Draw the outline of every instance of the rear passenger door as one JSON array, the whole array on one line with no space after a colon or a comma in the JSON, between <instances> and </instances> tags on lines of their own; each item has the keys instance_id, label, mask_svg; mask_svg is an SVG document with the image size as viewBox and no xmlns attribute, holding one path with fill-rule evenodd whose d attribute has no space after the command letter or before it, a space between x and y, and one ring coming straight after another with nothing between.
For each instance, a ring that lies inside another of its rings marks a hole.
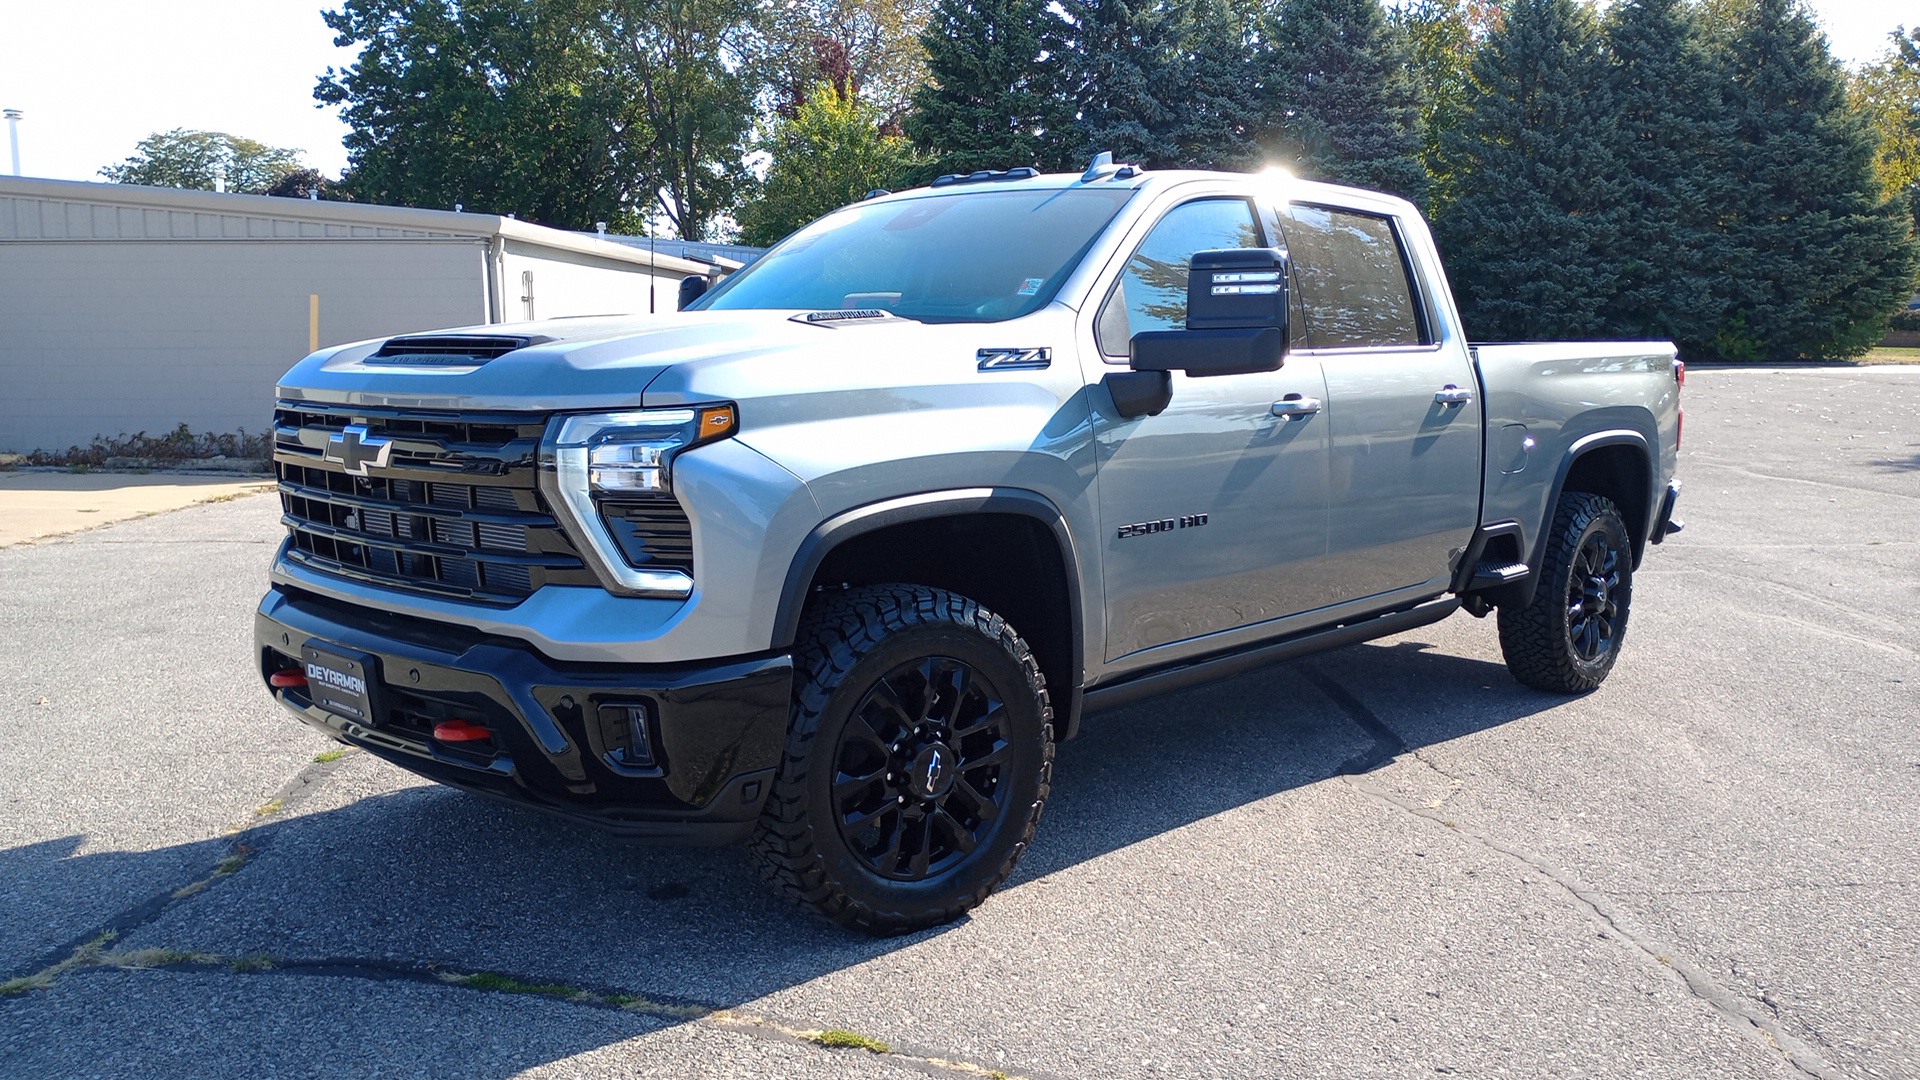
<instances>
[{"instance_id":1,"label":"rear passenger door","mask_svg":"<svg viewBox=\"0 0 1920 1080\"><path fill-rule=\"evenodd\" d=\"M1439 340L1436 313L1421 289L1393 216L1297 202L1284 208L1283 224L1300 302L1292 339L1293 357L1317 357L1325 379L1331 450L1328 551L1324 584L1346 601L1374 597L1397 603L1396 592L1435 593L1447 588L1454 552L1467 544L1479 515L1482 413L1475 374L1464 343Z\"/></svg>"}]
</instances>

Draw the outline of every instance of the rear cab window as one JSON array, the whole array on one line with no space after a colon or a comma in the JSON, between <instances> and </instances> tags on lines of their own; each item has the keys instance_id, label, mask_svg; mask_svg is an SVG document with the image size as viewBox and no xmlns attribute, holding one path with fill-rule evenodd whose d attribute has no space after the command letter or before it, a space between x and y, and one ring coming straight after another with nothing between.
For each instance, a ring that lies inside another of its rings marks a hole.
<instances>
[{"instance_id":1,"label":"rear cab window","mask_svg":"<svg viewBox=\"0 0 1920 1080\"><path fill-rule=\"evenodd\" d=\"M1413 280L1405 247L1390 216L1309 204L1292 204L1284 208L1281 224L1291 259L1293 292L1297 298L1291 341L1295 348L1367 348L1425 346L1436 340Z\"/></svg>"}]
</instances>

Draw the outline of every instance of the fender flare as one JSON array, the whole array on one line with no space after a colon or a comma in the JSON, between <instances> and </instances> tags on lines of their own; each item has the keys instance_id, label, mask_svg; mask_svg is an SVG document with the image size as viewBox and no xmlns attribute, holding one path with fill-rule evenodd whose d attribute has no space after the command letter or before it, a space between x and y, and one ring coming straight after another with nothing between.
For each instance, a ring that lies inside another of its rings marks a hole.
<instances>
[{"instance_id":1,"label":"fender flare","mask_svg":"<svg viewBox=\"0 0 1920 1080\"><path fill-rule=\"evenodd\" d=\"M1069 629L1067 684L1071 691L1071 700L1056 705L1056 739L1070 738L1077 728L1085 674L1083 601L1076 544L1062 512L1054 502L1040 493L1020 488L984 487L925 492L878 501L840 512L817 525L801 542L788 569L775 615L773 649L791 649L795 643L809 585L822 563L835 548L861 535L908 522L987 513L1016 515L1042 523L1054 538L1065 571Z\"/></svg>"},{"instance_id":2,"label":"fender flare","mask_svg":"<svg viewBox=\"0 0 1920 1080\"><path fill-rule=\"evenodd\" d=\"M1629 446L1639 451L1646 470L1644 488L1653 498L1656 465L1651 443L1644 432L1629 428L1611 428L1594 432L1576 439L1567 449L1559 462L1549 493L1544 516L1527 561L1531 571L1517 601L1523 605L1529 603L1538 584L1547 541L1567 479L1578 459L1595 450L1613 446ZM1646 535L1632 536L1634 566L1638 565L1645 545ZM1654 508L1649 504L1646 519L1650 524Z\"/></svg>"}]
</instances>

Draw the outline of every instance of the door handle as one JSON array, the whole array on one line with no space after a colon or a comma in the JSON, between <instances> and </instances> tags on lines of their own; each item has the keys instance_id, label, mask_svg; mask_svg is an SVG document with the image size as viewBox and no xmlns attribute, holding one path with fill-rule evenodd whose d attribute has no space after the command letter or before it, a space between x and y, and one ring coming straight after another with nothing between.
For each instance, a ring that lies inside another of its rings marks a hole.
<instances>
[{"instance_id":1,"label":"door handle","mask_svg":"<svg viewBox=\"0 0 1920 1080\"><path fill-rule=\"evenodd\" d=\"M1434 395L1435 402L1449 407L1461 406L1473 400L1474 394L1471 389L1463 389L1453 384L1449 384Z\"/></svg>"},{"instance_id":2,"label":"door handle","mask_svg":"<svg viewBox=\"0 0 1920 1080\"><path fill-rule=\"evenodd\" d=\"M1291 422L1305 419L1319 412L1323 406L1319 398L1308 398L1296 393L1286 395L1282 400L1274 403L1271 407L1271 414Z\"/></svg>"}]
</instances>

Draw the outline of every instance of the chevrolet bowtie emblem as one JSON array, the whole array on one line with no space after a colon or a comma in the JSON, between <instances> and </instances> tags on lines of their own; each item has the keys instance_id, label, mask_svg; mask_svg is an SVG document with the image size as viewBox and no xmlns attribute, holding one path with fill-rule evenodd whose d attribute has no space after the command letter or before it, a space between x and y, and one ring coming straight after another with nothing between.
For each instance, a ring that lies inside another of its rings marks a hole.
<instances>
[{"instance_id":1,"label":"chevrolet bowtie emblem","mask_svg":"<svg viewBox=\"0 0 1920 1080\"><path fill-rule=\"evenodd\" d=\"M341 433L330 436L323 454L324 459L342 464L349 475L368 476L368 465L384 468L389 464L394 446L391 439L372 436L365 425L348 425Z\"/></svg>"}]
</instances>

